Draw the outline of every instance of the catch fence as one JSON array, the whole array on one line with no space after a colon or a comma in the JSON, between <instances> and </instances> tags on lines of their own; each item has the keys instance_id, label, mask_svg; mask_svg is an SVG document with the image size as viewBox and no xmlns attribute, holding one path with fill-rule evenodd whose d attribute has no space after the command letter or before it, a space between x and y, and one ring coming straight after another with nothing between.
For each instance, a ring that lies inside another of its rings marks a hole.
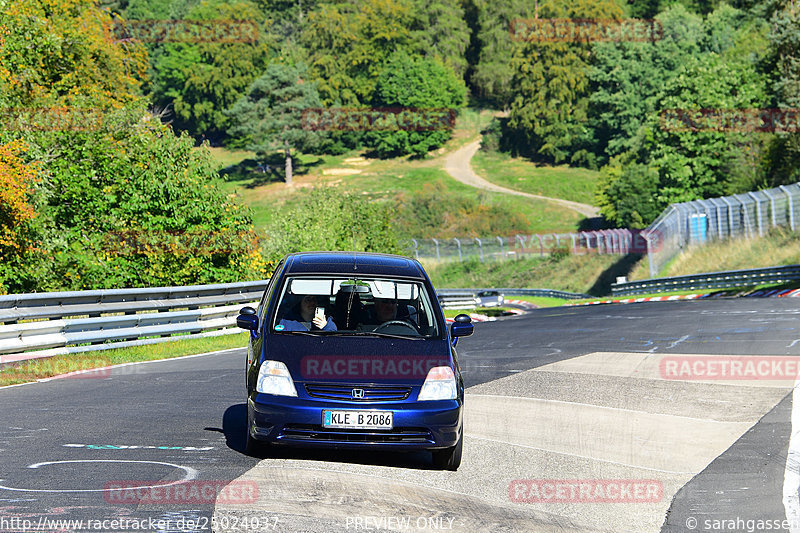
<instances>
[{"instance_id":1,"label":"catch fence","mask_svg":"<svg viewBox=\"0 0 800 533\"><path fill-rule=\"evenodd\" d=\"M664 265L689 245L701 245L713 241L735 238L762 236L772 227L784 226L796 231L800 215L800 183L770 189L723 197L672 204L665 210L651 226L641 234L646 244L651 277L656 277Z\"/></svg>"},{"instance_id":2,"label":"catch fence","mask_svg":"<svg viewBox=\"0 0 800 533\"><path fill-rule=\"evenodd\" d=\"M558 233L505 236L495 236L476 238L426 239L411 239L407 253L419 260L438 261L465 260L475 257L481 261L501 260L535 256L543 257L555 254L614 254L645 253L646 244L641 235L641 230L614 229L573 233Z\"/></svg>"}]
</instances>

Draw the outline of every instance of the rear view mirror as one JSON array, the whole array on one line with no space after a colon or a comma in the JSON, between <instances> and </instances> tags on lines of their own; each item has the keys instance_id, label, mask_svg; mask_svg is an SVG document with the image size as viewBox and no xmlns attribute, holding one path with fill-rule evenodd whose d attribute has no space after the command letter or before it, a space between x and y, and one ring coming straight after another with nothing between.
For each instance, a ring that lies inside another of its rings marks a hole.
<instances>
[{"instance_id":1,"label":"rear view mirror","mask_svg":"<svg viewBox=\"0 0 800 533\"><path fill-rule=\"evenodd\" d=\"M251 307L245 307L241 309L236 321L237 326L240 328L252 331L258 330L259 322L255 309Z\"/></svg>"},{"instance_id":2,"label":"rear view mirror","mask_svg":"<svg viewBox=\"0 0 800 533\"><path fill-rule=\"evenodd\" d=\"M453 346L457 344L458 337L469 336L473 334L474 326L471 322L470 316L462 313L456 316L454 322L451 326L451 336L453 339Z\"/></svg>"}]
</instances>

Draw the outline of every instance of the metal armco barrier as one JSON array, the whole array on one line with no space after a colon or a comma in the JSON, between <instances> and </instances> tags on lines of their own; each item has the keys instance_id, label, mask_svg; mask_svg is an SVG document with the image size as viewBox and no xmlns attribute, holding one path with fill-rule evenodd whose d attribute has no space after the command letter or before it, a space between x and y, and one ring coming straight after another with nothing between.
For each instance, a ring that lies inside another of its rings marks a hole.
<instances>
[{"instance_id":1,"label":"metal armco barrier","mask_svg":"<svg viewBox=\"0 0 800 533\"><path fill-rule=\"evenodd\" d=\"M505 295L521 295L568 299L578 299L591 298L591 295L546 289L496 288L470 288L468 289L439 289L436 291L439 300L442 306L447 309L470 309L476 307L476 301L477 293L486 290L490 290L497 291Z\"/></svg>"},{"instance_id":2,"label":"metal armco barrier","mask_svg":"<svg viewBox=\"0 0 800 533\"><path fill-rule=\"evenodd\" d=\"M612 294L620 296L658 292L703 289L717 289L756 285L768 283L782 283L800 280L800 265L790 265L792 266L774 267L709 273L679 276L670 278L659 278L616 284L612 284Z\"/></svg>"},{"instance_id":3,"label":"metal armco barrier","mask_svg":"<svg viewBox=\"0 0 800 533\"><path fill-rule=\"evenodd\" d=\"M64 354L100 350L201 336L209 336L242 332L234 324L241 305L259 300L269 280L260 280L251 282L190 286L20 294L0 296L0 363ZM179 333L188 334L178 337L167 337Z\"/></svg>"}]
</instances>

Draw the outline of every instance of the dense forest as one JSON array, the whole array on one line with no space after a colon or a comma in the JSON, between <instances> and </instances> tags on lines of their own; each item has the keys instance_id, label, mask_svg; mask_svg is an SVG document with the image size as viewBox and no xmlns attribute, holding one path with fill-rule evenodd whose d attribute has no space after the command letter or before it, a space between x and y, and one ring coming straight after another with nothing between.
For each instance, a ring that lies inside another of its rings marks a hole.
<instances>
[{"instance_id":1,"label":"dense forest","mask_svg":"<svg viewBox=\"0 0 800 533\"><path fill-rule=\"evenodd\" d=\"M449 128L324 129L307 127L307 110L376 108L381 109L458 110L466 106L506 111L484 131L484 149L509 152L543 164L568 164L602 171L595 198L609 226L646 227L669 203L734 193L800 181L800 136L796 115L783 113L795 121L726 128L715 111L794 110L800 107L800 3L793 0L511 0L358 0L0 0L0 292L235 281L263 277L275 258L258 245L248 208L215 187L217 176L206 153L193 148L204 143L270 154L280 151L290 180L293 159L300 153L341 153L362 147L375 157L424 156L450 139ZM340 194L333 201L307 196L308 208L347 204L351 219L337 221L335 209L325 221L334 233L308 246L336 246L345 243L354 220L381 230L355 246L369 250L398 251L398 236L389 222L389 208ZM637 18L658 31L645 36L619 31L607 39L540 38L530 20L593 21L606 25Z\"/></svg>"}]
</instances>

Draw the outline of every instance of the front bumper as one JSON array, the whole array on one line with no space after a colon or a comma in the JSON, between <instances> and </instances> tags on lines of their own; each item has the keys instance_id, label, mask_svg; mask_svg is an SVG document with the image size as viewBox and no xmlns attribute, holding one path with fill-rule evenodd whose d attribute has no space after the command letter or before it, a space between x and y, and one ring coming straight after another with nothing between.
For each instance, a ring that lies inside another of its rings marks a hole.
<instances>
[{"instance_id":1,"label":"front bumper","mask_svg":"<svg viewBox=\"0 0 800 533\"><path fill-rule=\"evenodd\" d=\"M462 414L463 402L459 400L446 400L415 402L367 402L355 404L346 402L326 401L253 393L248 400L250 426L249 430L254 438L272 443L295 446L350 449L427 450L449 448L458 442L462 429ZM393 411L393 430L330 429L322 427L322 411L331 410L370 410Z\"/></svg>"}]
</instances>

